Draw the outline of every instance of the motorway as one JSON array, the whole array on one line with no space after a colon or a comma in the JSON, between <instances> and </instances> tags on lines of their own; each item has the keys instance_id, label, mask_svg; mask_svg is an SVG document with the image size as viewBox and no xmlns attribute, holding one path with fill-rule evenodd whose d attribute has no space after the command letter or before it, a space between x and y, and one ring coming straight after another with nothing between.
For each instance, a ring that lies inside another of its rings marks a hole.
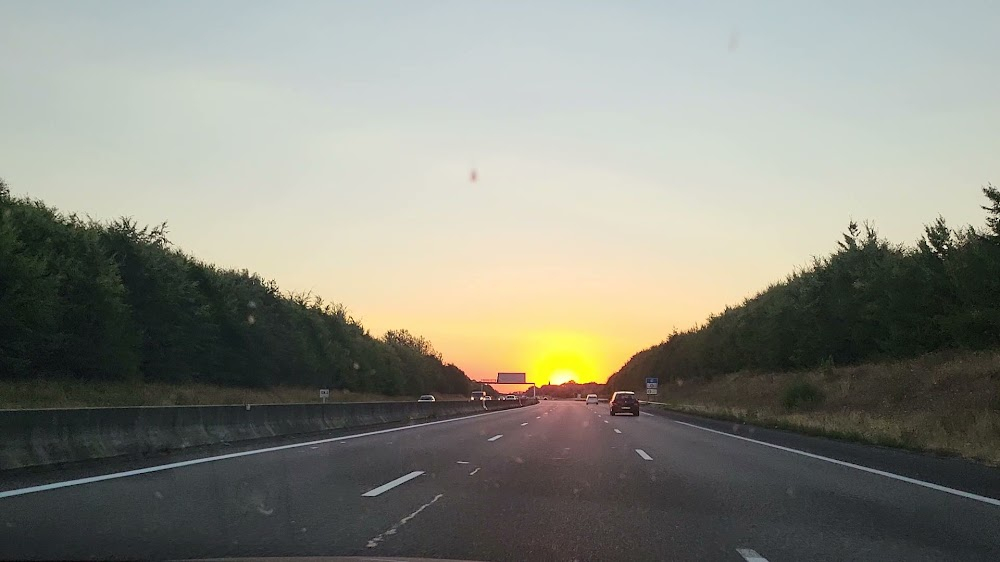
<instances>
[{"instance_id":1,"label":"motorway","mask_svg":"<svg viewBox=\"0 0 1000 562\"><path fill-rule=\"evenodd\" d=\"M715 560L737 562L816 560L1000 560L1000 471L967 463L760 430L752 440L729 435L723 423L664 414L609 417L607 404L588 406L580 402L542 401L539 405L418 425L286 443L272 450L248 449L227 458L211 458L228 450L161 459L143 469L94 481L66 481L81 477L80 470L0 478L0 559L196 558L282 556L345 556L416 557L469 560ZM914 468L931 479L938 470L946 483L913 478ZM88 467L88 476L106 475L111 465ZM800 453L810 447L827 447L826 454ZM853 458L837 462L838 451Z\"/></svg>"}]
</instances>

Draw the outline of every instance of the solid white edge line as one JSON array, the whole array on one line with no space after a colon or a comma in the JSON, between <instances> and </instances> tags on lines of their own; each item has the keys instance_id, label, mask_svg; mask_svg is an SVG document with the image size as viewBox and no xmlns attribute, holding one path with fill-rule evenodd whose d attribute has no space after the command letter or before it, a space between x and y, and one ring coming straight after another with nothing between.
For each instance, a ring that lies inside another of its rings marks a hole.
<instances>
[{"instance_id":1,"label":"solid white edge line","mask_svg":"<svg viewBox=\"0 0 1000 562\"><path fill-rule=\"evenodd\" d=\"M352 439L400 431L411 430L439 424L455 422L492 414L514 411L516 409L507 409L449 419L440 420L337 437L232 453L177 462L131 470L23 488L4 491L0 491L0 499L62 488L151 473L205 463L247 456L333 442L340 442Z\"/></svg>"},{"instance_id":2,"label":"solid white edge line","mask_svg":"<svg viewBox=\"0 0 1000 562\"><path fill-rule=\"evenodd\" d=\"M503 437L503 434L498 434L488 439L487 441L492 442L497 440Z\"/></svg>"},{"instance_id":3,"label":"solid white edge line","mask_svg":"<svg viewBox=\"0 0 1000 562\"><path fill-rule=\"evenodd\" d=\"M742 548L740 549L736 549L737 553L741 555L747 562L769 562L754 550L752 549Z\"/></svg>"},{"instance_id":4,"label":"solid white edge line","mask_svg":"<svg viewBox=\"0 0 1000 562\"><path fill-rule=\"evenodd\" d=\"M654 415L646 412L641 412L641 411L639 412L643 415L649 416L653 416Z\"/></svg>"},{"instance_id":5,"label":"solid white edge line","mask_svg":"<svg viewBox=\"0 0 1000 562\"><path fill-rule=\"evenodd\" d=\"M424 471L414 471L407 474L368 491L361 496L363 497L375 497L397 486L424 474Z\"/></svg>"},{"instance_id":6,"label":"solid white edge line","mask_svg":"<svg viewBox=\"0 0 1000 562\"><path fill-rule=\"evenodd\" d=\"M642 458L647 461L653 461L652 457L647 454L644 450L640 449L635 449L635 452Z\"/></svg>"},{"instance_id":7,"label":"solid white edge line","mask_svg":"<svg viewBox=\"0 0 1000 562\"><path fill-rule=\"evenodd\" d=\"M996 506L1000 506L1000 500L967 492L896 474L844 461L766 442L720 431L677 420L670 420L675 423L701 430L765 446L846 467L904 482L966 498Z\"/></svg>"}]
</instances>

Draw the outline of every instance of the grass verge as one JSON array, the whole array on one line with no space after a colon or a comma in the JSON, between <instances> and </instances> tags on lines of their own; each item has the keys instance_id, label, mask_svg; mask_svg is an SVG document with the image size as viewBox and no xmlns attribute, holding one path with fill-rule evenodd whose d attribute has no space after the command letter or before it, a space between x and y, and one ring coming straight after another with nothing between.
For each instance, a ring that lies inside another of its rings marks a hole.
<instances>
[{"instance_id":1,"label":"grass verge","mask_svg":"<svg viewBox=\"0 0 1000 562\"><path fill-rule=\"evenodd\" d=\"M707 380L676 380L661 387L661 401L667 409L719 419L794 431L800 433L950 456L958 456L1000 467L1000 352L968 352L929 355L915 359L845 367L828 366L812 371L793 373L736 373ZM806 384L815 389L817 398L808 402L807 407L789 407L789 389Z\"/></svg>"},{"instance_id":2,"label":"grass verge","mask_svg":"<svg viewBox=\"0 0 1000 562\"><path fill-rule=\"evenodd\" d=\"M73 380L26 380L22 381L0 381L0 409L146 406L205 405L291 403L319 403L318 389L297 387L275 387L268 389L229 387L193 383L174 385L157 383L85 382ZM417 398L406 396L391 396L345 391L331 390L329 402L409 401ZM447 396L437 395L438 400L468 399L464 396Z\"/></svg>"}]
</instances>

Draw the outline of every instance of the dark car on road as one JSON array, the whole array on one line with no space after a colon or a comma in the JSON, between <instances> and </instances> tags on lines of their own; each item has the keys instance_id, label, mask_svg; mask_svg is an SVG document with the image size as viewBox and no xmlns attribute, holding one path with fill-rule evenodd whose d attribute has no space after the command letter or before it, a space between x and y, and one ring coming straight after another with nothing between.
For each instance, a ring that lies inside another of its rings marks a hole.
<instances>
[{"instance_id":1,"label":"dark car on road","mask_svg":"<svg viewBox=\"0 0 1000 562\"><path fill-rule=\"evenodd\" d=\"M639 416L639 403L635 396L634 392L628 391L618 391L613 394L610 402L610 414L613 416L619 413L630 413L635 416Z\"/></svg>"}]
</instances>

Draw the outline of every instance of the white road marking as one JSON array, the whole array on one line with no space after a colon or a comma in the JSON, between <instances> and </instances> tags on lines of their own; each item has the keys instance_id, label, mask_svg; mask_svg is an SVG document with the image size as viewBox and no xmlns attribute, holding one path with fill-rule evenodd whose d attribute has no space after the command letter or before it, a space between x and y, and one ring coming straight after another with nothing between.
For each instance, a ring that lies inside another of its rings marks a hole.
<instances>
[{"instance_id":1,"label":"white road marking","mask_svg":"<svg viewBox=\"0 0 1000 562\"><path fill-rule=\"evenodd\" d=\"M761 445L854 469L939 491L993 505L1000 506L1000 500L967 492L896 474L851 463L783 446L711 429L693 424L674 420L670 420L679 424L701 430Z\"/></svg>"},{"instance_id":2,"label":"white road marking","mask_svg":"<svg viewBox=\"0 0 1000 562\"><path fill-rule=\"evenodd\" d=\"M482 467L477 467L476 469L471 472L470 473L469 475L471 476L476 474L481 468Z\"/></svg>"},{"instance_id":3,"label":"white road marking","mask_svg":"<svg viewBox=\"0 0 1000 562\"><path fill-rule=\"evenodd\" d=\"M376 536L367 543L367 548L376 548L380 542L384 540L386 536L395 534L400 527L411 520L422 511L443 497L443 494L438 494L429 502L423 505L415 511L402 519L386 531Z\"/></svg>"},{"instance_id":4,"label":"white road marking","mask_svg":"<svg viewBox=\"0 0 1000 562\"><path fill-rule=\"evenodd\" d=\"M457 464L469 464L469 462L467 461L456 461Z\"/></svg>"},{"instance_id":5,"label":"white road marking","mask_svg":"<svg viewBox=\"0 0 1000 562\"><path fill-rule=\"evenodd\" d=\"M752 549L743 549L741 548L736 551L748 562L769 562L754 550Z\"/></svg>"},{"instance_id":6,"label":"white road marking","mask_svg":"<svg viewBox=\"0 0 1000 562\"><path fill-rule=\"evenodd\" d=\"M525 422L520 424L522 427L528 425L528 424L529 423Z\"/></svg>"},{"instance_id":7,"label":"white road marking","mask_svg":"<svg viewBox=\"0 0 1000 562\"><path fill-rule=\"evenodd\" d=\"M375 497L397 486L413 479L423 474L423 471L414 471L373 489L363 494L362 497Z\"/></svg>"},{"instance_id":8,"label":"white road marking","mask_svg":"<svg viewBox=\"0 0 1000 562\"><path fill-rule=\"evenodd\" d=\"M644 450L640 449L635 449L635 452L642 458L647 461L651 461L653 460Z\"/></svg>"},{"instance_id":9,"label":"white road marking","mask_svg":"<svg viewBox=\"0 0 1000 562\"><path fill-rule=\"evenodd\" d=\"M619 434L623 433L618 429L616 429L618 428L614 429L614 432L618 434Z\"/></svg>"},{"instance_id":10,"label":"white road marking","mask_svg":"<svg viewBox=\"0 0 1000 562\"><path fill-rule=\"evenodd\" d=\"M609 421L608 420L604 420L604 423L609 424Z\"/></svg>"},{"instance_id":11,"label":"white road marking","mask_svg":"<svg viewBox=\"0 0 1000 562\"><path fill-rule=\"evenodd\" d=\"M492 442L497 440L503 437L503 434L498 434L488 439L489 442Z\"/></svg>"},{"instance_id":12,"label":"white road marking","mask_svg":"<svg viewBox=\"0 0 1000 562\"><path fill-rule=\"evenodd\" d=\"M515 410L510 409L493 411L456 418L426 422L414 425L404 426L337 437L238 452L177 462L131 470L23 488L4 491L0 491L0 499L51 490L146 474L206 463L296 448L335 442L346 444L347 440L381 434L418 429L423 427L446 423L450 423L488 415L492 415L502 412L511 412Z\"/></svg>"},{"instance_id":13,"label":"white road marking","mask_svg":"<svg viewBox=\"0 0 1000 562\"><path fill-rule=\"evenodd\" d=\"M653 416L654 415L646 412L639 412L643 415L649 416Z\"/></svg>"},{"instance_id":14,"label":"white road marking","mask_svg":"<svg viewBox=\"0 0 1000 562\"><path fill-rule=\"evenodd\" d=\"M541 419L541 416L537 416L536 419Z\"/></svg>"}]
</instances>

